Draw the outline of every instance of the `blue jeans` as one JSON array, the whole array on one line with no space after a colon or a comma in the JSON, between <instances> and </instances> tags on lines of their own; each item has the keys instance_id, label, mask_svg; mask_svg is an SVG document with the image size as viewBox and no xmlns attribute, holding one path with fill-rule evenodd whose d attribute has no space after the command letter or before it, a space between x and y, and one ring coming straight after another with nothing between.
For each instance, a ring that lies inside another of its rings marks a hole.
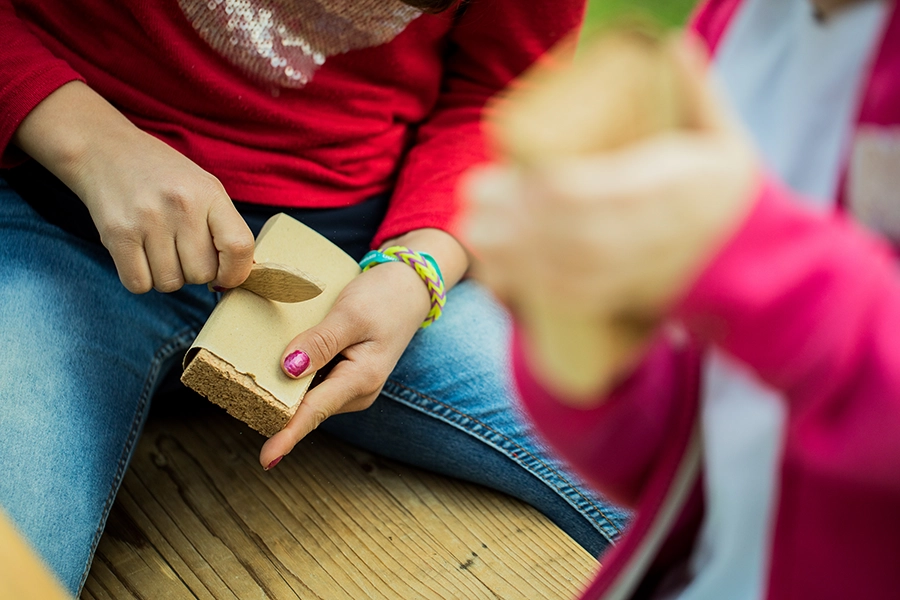
<instances>
[{"instance_id":1,"label":"blue jeans","mask_svg":"<svg viewBox=\"0 0 900 600\"><path fill-rule=\"evenodd\" d=\"M177 365L217 300L203 286L188 286L176 293L133 295L121 285L106 249L49 223L0 178L0 459L0 504L69 589L78 594L154 395L168 368ZM476 284L466 281L451 291L443 319L417 334L373 406L366 411L332 417L321 428L375 453L498 489L534 505L594 555L599 555L625 526L626 514L589 492L532 437L528 425L515 413L505 376L507 324L504 314Z\"/></svg>"}]
</instances>

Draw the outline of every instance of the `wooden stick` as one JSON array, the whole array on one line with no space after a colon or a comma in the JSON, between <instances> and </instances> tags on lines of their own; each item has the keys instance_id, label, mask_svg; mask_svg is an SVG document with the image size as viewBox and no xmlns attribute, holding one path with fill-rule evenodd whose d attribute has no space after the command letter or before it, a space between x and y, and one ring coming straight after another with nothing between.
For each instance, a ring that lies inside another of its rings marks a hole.
<instances>
[{"instance_id":1,"label":"wooden stick","mask_svg":"<svg viewBox=\"0 0 900 600\"><path fill-rule=\"evenodd\" d=\"M325 285L311 275L292 266L274 263L257 263L253 265L249 276L239 287L247 290L269 300L285 303L294 303L306 301L316 297L324 291Z\"/></svg>"},{"instance_id":2,"label":"wooden stick","mask_svg":"<svg viewBox=\"0 0 900 600\"><path fill-rule=\"evenodd\" d=\"M495 136L505 154L524 169L547 168L557 161L609 151L665 131L687 126L687 112L679 85L679 73L670 46L657 34L645 27L632 27L607 32L584 46L574 65L568 68L540 66L529 73L496 105ZM582 316L564 314L545 301L516 306L529 326L531 363L546 384L564 397L576 400L593 397L611 383L625 361L635 358L654 325L610 315L608 319L593 322Z\"/></svg>"}]
</instances>

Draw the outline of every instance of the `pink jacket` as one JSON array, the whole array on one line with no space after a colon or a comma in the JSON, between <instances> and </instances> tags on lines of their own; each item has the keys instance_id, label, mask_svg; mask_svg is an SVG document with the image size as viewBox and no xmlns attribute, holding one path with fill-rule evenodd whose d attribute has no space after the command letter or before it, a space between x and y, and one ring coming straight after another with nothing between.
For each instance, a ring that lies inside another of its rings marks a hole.
<instances>
[{"instance_id":1,"label":"pink jacket","mask_svg":"<svg viewBox=\"0 0 900 600\"><path fill-rule=\"evenodd\" d=\"M779 466L775 523L768 549L763 596L774 600L876 598L900 598L900 273L892 247L839 212L825 214L805 208L797 194L771 176L760 184L754 208L737 233L713 259L672 314L689 332L690 341L680 344L661 334L637 369L598 408L582 410L565 407L535 381L525 365L518 336L514 340L515 374L525 408L544 437L594 485L615 501L636 509L636 519L620 543L605 558L598 578L585 590L584 598L648 598L659 592L657 586L693 548L705 513L698 431L701 357L712 346L751 369L757 378L780 391L787 402L787 418ZM865 84L857 120L858 128L900 126L900 11L891 5L884 35ZM693 26L715 52L742 1L712 0L698 12Z\"/></svg>"}]
</instances>

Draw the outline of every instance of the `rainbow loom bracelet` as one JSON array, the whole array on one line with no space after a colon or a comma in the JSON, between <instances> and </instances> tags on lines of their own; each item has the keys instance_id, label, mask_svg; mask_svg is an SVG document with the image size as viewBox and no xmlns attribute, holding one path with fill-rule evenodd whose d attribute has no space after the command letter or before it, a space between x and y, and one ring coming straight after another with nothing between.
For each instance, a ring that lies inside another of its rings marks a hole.
<instances>
[{"instance_id":1,"label":"rainbow loom bracelet","mask_svg":"<svg viewBox=\"0 0 900 600\"><path fill-rule=\"evenodd\" d=\"M431 300L431 308L420 328L426 328L436 321L441 315L446 301L445 287L443 277L436 261L430 254L413 251L403 246L394 246L381 250L373 250L367 253L359 263L363 272L379 264L390 262L402 262L414 268L417 273L426 284Z\"/></svg>"}]
</instances>

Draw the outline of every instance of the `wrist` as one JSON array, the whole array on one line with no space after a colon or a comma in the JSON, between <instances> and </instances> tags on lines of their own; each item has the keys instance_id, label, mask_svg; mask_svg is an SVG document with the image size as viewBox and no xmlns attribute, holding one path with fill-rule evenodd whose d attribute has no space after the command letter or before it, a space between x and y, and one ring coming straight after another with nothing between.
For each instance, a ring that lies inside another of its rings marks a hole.
<instances>
[{"instance_id":1,"label":"wrist","mask_svg":"<svg viewBox=\"0 0 900 600\"><path fill-rule=\"evenodd\" d=\"M411 231L388 240L381 244L380 249L384 250L393 246L404 246L414 251L427 253L434 259L443 278L446 291L452 288L465 274L469 265L468 255L461 244L449 233L433 228L425 228Z\"/></svg>"},{"instance_id":2,"label":"wrist","mask_svg":"<svg viewBox=\"0 0 900 600\"><path fill-rule=\"evenodd\" d=\"M410 273L415 273L424 285L429 297L429 310L421 324L421 328L426 328L441 317L446 300L446 290L444 280L437 262L430 254L413 250L404 246L390 246L383 250L373 250L366 254L360 263L363 273L376 266L394 263L401 263L408 267Z\"/></svg>"},{"instance_id":3,"label":"wrist","mask_svg":"<svg viewBox=\"0 0 900 600\"><path fill-rule=\"evenodd\" d=\"M370 271L377 274L390 288L397 302L397 308L409 315L417 329L425 321L431 309L431 298L428 288L415 270L400 262L393 262L378 265L366 271L363 275L368 275Z\"/></svg>"}]
</instances>

